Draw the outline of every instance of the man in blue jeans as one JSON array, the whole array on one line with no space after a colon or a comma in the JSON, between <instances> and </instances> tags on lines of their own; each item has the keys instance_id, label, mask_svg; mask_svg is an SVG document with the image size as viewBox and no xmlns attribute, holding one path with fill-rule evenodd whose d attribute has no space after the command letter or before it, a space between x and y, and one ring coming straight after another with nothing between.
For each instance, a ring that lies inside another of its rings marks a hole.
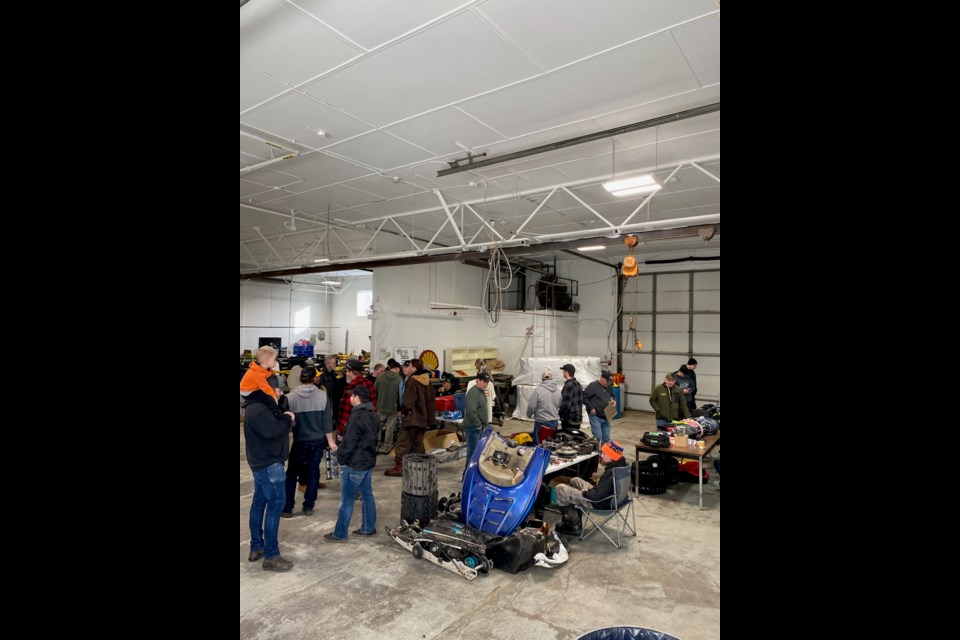
<instances>
[{"instance_id":1,"label":"man in blue jeans","mask_svg":"<svg viewBox=\"0 0 960 640\"><path fill-rule=\"evenodd\" d=\"M610 371L603 371L600 378L596 381L590 383L583 392L583 401L587 409L593 437L602 444L611 441L611 426L605 415L605 408L615 400L611 389L612 381L612 375Z\"/></svg>"},{"instance_id":2,"label":"man in blue jeans","mask_svg":"<svg viewBox=\"0 0 960 640\"><path fill-rule=\"evenodd\" d=\"M358 488L362 499L362 517L360 529L352 531L354 535L371 536L376 534L376 507L372 490L372 473L376 460L376 451L380 422L372 404L370 390L366 386L358 385L352 389L350 399L351 409L337 454L338 460L341 465L341 492L338 517L334 531L323 536L325 540L332 542L345 542L348 537L347 533L353 513L355 501L354 495Z\"/></svg>"},{"instance_id":3,"label":"man in blue jeans","mask_svg":"<svg viewBox=\"0 0 960 640\"><path fill-rule=\"evenodd\" d=\"M332 411L326 390L313 384L318 371L310 365L302 369L299 378L300 384L287 396L290 409L296 414L296 425L293 432L294 440L290 453L286 481L286 498L281 517L292 518L298 478L306 484L302 507L304 516L312 515L319 487L320 462L327 447L336 453L337 447L335 442L332 421Z\"/></svg>"},{"instance_id":4,"label":"man in blue jeans","mask_svg":"<svg viewBox=\"0 0 960 640\"><path fill-rule=\"evenodd\" d=\"M264 557L263 570L288 571L294 564L280 556L278 538L280 516L285 500L285 478L284 465L289 453L289 432L295 421L294 413L281 411L275 399L258 389L250 393L246 398L244 427L246 456L254 477L254 494L251 506L249 522L251 537L249 561L254 562ZM279 388L279 379L275 375L266 379L273 389Z\"/></svg>"},{"instance_id":5,"label":"man in blue jeans","mask_svg":"<svg viewBox=\"0 0 960 640\"><path fill-rule=\"evenodd\" d=\"M477 376L475 385L467 392L465 400L464 418L462 424L467 440L467 458L466 465L468 466L478 443L480 434L488 426L488 404L486 394L491 379L488 373L481 371Z\"/></svg>"}]
</instances>

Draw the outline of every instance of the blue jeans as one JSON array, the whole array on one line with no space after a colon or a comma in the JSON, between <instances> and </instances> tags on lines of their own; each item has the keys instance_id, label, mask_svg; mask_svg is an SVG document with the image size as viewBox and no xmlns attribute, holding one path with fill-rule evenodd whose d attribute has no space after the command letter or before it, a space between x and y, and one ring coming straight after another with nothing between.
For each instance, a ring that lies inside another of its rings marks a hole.
<instances>
[{"instance_id":1,"label":"blue jeans","mask_svg":"<svg viewBox=\"0 0 960 640\"><path fill-rule=\"evenodd\" d=\"M464 431L467 438L467 458L466 465L469 465L470 461L477 446L482 430L482 428L469 426L465 426Z\"/></svg>"},{"instance_id":2,"label":"blue jeans","mask_svg":"<svg viewBox=\"0 0 960 640\"><path fill-rule=\"evenodd\" d=\"M665 427L672 426L672 421L664 419L656 418L655 421L657 427Z\"/></svg>"},{"instance_id":3,"label":"blue jeans","mask_svg":"<svg viewBox=\"0 0 960 640\"><path fill-rule=\"evenodd\" d=\"M611 437L611 425L607 420L596 415L590 415L590 422L592 435L602 444L610 441Z\"/></svg>"},{"instance_id":4,"label":"blue jeans","mask_svg":"<svg viewBox=\"0 0 960 640\"><path fill-rule=\"evenodd\" d=\"M355 499L355 493L359 487L362 500L362 517L360 530L364 533L370 533L376 529L376 507L372 490L372 477L373 469L358 471L346 466L341 466L341 491L338 517L333 536L340 539L346 539L354 509Z\"/></svg>"},{"instance_id":5,"label":"blue jeans","mask_svg":"<svg viewBox=\"0 0 960 640\"><path fill-rule=\"evenodd\" d=\"M317 496L319 479L320 465L326 445L326 440L323 438L315 440L294 442L291 448L286 473L284 512L292 512L294 505L298 480L306 484L306 488L303 503L303 509L313 509Z\"/></svg>"},{"instance_id":6,"label":"blue jeans","mask_svg":"<svg viewBox=\"0 0 960 640\"><path fill-rule=\"evenodd\" d=\"M278 534L281 510L285 501L284 484L285 476L283 463L275 463L261 470L253 471L254 483L254 494L251 506L249 523L251 534L250 551L264 551L264 557L268 559L279 556Z\"/></svg>"}]
</instances>

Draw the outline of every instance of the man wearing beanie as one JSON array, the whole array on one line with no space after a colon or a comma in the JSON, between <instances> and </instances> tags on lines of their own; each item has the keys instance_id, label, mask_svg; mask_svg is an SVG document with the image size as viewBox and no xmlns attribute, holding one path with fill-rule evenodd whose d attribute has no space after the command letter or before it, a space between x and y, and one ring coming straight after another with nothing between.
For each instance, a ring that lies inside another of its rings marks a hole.
<instances>
[{"instance_id":1,"label":"man wearing beanie","mask_svg":"<svg viewBox=\"0 0 960 640\"><path fill-rule=\"evenodd\" d=\"M624 447L618 441L608 441L601 447L601 463L607 467L596 486L578 477L571 478L570 485L561 484L556 486L557 505L561 508L562 522L555 528L558 533L579 536L582 530L581 515L574 505L595 509L611 509L614 490L613 469L626 466L627 463L623 456Z\"/></svg>"}]
</instances>

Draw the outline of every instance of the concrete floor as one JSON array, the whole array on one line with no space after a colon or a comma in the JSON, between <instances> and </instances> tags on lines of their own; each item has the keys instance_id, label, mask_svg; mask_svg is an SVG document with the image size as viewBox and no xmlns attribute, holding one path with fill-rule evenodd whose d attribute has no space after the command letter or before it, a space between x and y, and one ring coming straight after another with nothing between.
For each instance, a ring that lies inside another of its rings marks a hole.
<instances>
[{"instance_id":1,"label":"concrete floor","mask_svg":"<svg viewBox=\"0 0 960 640\"><path fill-rule=\"evenodd\" d=\"M313 516L303 516L299 492L292 519L282 519L279 536L282 555L296 565L286 574L261 570L262 562L248 563L249 541L248 517L253 490L252 474L245 460L242 424L240 430L240 638L404 639L572 640L590 630L611 626L635 626L661 630L684 640L713 640L720 637L720 496L712 461L707 461L712 480L704 488L704 511L698 510L697 485L678 484L659 496L640 496L636 502L638 535L618 551L598 533L582 543L564 536L571 557L565 565L552 569L534 567L514 575L496 569L470 582L429 562L417 560L382 531L399 524L401 479L382 475L393 461L380 455L373 483L378 515L378 535L341 544L325 542L321 536L334 528L339 501L339 485L335 480L320 491ZM628 461L635 458L632 443L653 426L653 414L627 410L625 418L613 422L613 437L625 444ZM439 495L458 491L463 459L438 465ZM504 434L532 430L532 423L509 420L499 431ZM360 527L360 509L358 501L350 530ZM559 516L547 513L546 519L554 524ZM719 458L719 447L711 454Z\"/></svg>"}]
</instances>

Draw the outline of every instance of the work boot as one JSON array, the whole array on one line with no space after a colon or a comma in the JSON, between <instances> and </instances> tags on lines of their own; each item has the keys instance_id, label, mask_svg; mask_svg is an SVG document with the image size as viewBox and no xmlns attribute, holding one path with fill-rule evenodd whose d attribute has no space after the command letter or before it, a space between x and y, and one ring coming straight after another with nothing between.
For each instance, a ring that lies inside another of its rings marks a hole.
<instances>
[{"instance_id":1,"label":"work boot","mask_svg":"<svg viewBox=\"0 0 960 640\"><path fill-rule=\"evenodd\" d=\"M277 556L272 558L264 559L262 567L265 570L276 571L281 572L290 570L294 564L281 556Z\"/></svg>"},{"instance_id":2,"label":"work boot","mask_svg":"<svg viewBox=\"0 0 960 640\"><path fill-rule=\"evenodd\" d=\"M582 531L581 515L574 505L561 506L562 520L555 529L558 533L575 536L579 536Z\"/></svg>"},{"instance_id":3,"label":"work boot","mask_svg":"<svg viewBox=\"0 0 960 640\"><path fill-rule=\"evenodd\" d=\"M384 475L392 477L402 477L403 473L402 470L402 462L397 462L394 467L385 471Z\"/></svg>"}]
</instances>

